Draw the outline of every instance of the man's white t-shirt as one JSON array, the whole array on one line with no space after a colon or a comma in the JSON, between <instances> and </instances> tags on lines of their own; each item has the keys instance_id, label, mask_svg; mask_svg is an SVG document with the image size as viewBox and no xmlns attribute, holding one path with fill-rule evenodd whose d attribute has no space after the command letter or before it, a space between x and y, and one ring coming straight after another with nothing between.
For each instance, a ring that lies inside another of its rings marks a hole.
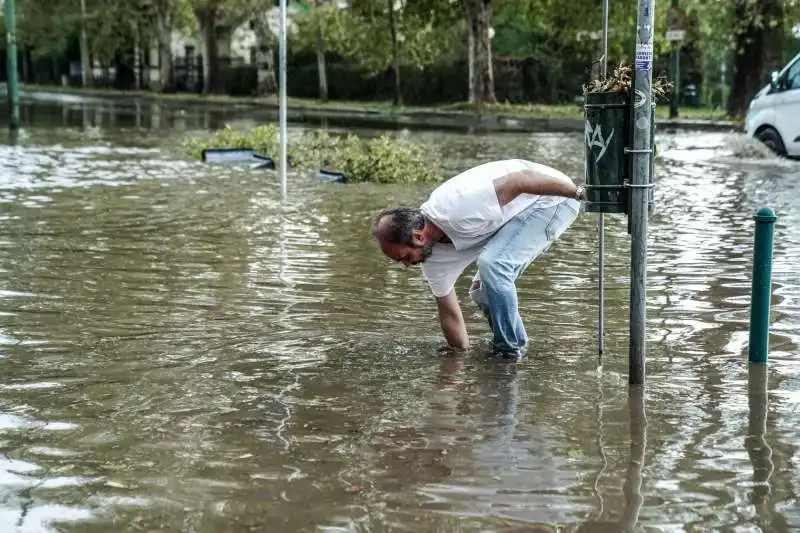
<instances>
[{"instance_id":1,"label":"man's white t-shirt","mask_svg":"<svg viewBox=\"0 0 800 533\"><path fill-rule=\"evenodd\" d=\"M548 208L567 199L559 197L522 194L504 206L500 205L494 186L494 181L511 173L527 169L570 183L571 179L563 173L547 166L520 159L513 159L490 162L474 167L449 179L435 189L421 207L421 212L446 234L452 243L437 243L434 247L432 253L421 265L423 277L429 285L434 296L443 297L450 293L465 268L477 259L490 238L512 218L533 204L540 208Z\"/></svg>"}]
</instances>

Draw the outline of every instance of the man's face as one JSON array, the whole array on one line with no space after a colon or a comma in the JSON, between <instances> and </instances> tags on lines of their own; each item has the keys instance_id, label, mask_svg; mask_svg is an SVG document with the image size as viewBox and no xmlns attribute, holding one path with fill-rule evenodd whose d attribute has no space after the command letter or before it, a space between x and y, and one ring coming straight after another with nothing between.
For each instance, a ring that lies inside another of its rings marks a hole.
<instances>
[{"instance_id":1,"label":"man's face","mask_svg":"<svg viewBox=\"0 0 800 533\"><path fill-rule=\"evenodd\" d=\"M432 254L434 244L432 243L426 245L415 243L412 245L381 243L381 249L385 255L394 260L407 266L416 265L423 262Z\"/></svg>"}]
</instances>

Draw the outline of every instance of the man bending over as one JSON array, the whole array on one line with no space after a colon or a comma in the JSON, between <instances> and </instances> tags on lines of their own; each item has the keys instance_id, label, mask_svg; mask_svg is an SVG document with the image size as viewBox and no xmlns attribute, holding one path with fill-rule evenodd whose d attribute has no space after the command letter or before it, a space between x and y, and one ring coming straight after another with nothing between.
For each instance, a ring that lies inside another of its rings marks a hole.
<instances>
[{"instance_id":1,"label":"man bending over","mask_svg":"<svg viewBox=\"0 0 800 533\"><path fill-rule=\"evenodd\" d=\"M372 231L383 253L390 258L407 266L420 264L423 275L437 301L440 324L449 346L462 349L468 347L469 341L462 313L454 289L455 283L468 265L477 261L478 269L471 284L470 295L487 318L492 329L494 351L503 355L518 358L524 353L528 339L519 312L515 281L533 260L545 251L575 221L584 197L583 187L575 185L568 176L550 167L520 159L489 162L472 168L443 182L419 208L396 207L382 211L374 220Z\"/></svg>"}]
</instances>

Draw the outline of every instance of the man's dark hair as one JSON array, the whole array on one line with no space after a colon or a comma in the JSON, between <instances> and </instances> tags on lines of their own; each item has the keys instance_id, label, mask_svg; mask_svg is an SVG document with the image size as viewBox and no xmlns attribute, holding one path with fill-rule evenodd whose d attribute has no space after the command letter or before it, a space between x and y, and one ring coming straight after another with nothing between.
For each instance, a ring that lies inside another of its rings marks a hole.
<instances>
[{"instance_id":1,"label":"man's dark hair","mask_svg":"<svg viewBox=\"0 0 800 533\"><path fill-rule=\"evenodd\" d=\"M425 220L421 210L414 208L396 207L381 211L375 218L372 227L372 236L378 240L393 244L413 246L412 230L421 230L425 224Z\"/></svg>"}]
</instances>

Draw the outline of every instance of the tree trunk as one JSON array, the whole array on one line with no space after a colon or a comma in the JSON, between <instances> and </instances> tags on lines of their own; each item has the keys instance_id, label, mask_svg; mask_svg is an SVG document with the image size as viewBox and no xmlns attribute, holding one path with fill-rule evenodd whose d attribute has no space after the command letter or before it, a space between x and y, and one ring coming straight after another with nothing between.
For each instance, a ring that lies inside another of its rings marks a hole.
<instances>
[{"instance_id":1,"label":"tree trunk","mask_svg":"<svg viewBox=\"0 0 800 533\"><path fill-rule=\"evenodd\" d=\"M86 28L86 9L85 0L81 0L80 4L81 12L80 46L82 84L85 87L91 87L93 84L93 70L91 64L87 33Z\"/></svg>"},{"instance_id":2,"label":"tree trunk","mask_svg":"<svg viewBox=\"0 0 800 533\"><path fill-rule=\"evenodd\" d=\"M491 29L490 26L490 19L491 18L487 17L487 48L486 46L487 54L487 59L489 82L494 101L496 101L493 67L492 41L492 37L490 34Z\"/></svg>"},{"instance_id":3,"label":"tree trunk","mask_svg":"<svg viewBox=\"0 0 800 533\"><path fill-rule=\"evenodd\" d=\"M318 69L319 91L319 98L321 102L328 102L328 89L326 63L325 52L325 48L324 31L322 23L318 18L317 31L317 61ZM316 0L316 5L318 9L323 4L324 0Z\"/></svg>"},{"instance_id":4,"label":"tree trunk","mask_svg":"<svg viewBox=\"0 0 800 533\"><path fill-rule=\"evenodd\" d=\"M475 65L475 36L472 25L468 23L468 103L475 103L476 86Z\"/></svg>"},{"instance_id":5,"label":"tree trunk","mask_svg":"<svg viewBox=\"0 0 800 533\"><path fill-rule=\"evenodd\" d=\"M215 30L217 58L217 76L215 81L214 90L214 94L227 94L230 89L230 83L232 79L232 66L233 34L234 28L230 25L223 25L217 24ZM251 91L255 88L251 87L247 90Z\"/></svg>"},{"instance_id":6,"label":"tree trunk","mask_svg":"<svg viewBox=\"0 0 800 533\"><path fill-rule=\"evenodd\" d=\"M216 35L217 11L215 5L206 9L198 9L194 11L197 18L202 32L203 40L203 72L204 76L203 91L204 94L213 94L219 92L219 74L220 70L218 45Z\"/></svg>"},{"instance_id":7,"label":"tree trunk","mask_svg":"<svg viewBox=\"0 0 800 533\"><path fill-rule=\"evenodd\" d=\"M31 83L30 53L27 47L23 46L20 54L21 72L21 79L22 83Z\"/></svg>"},{"instance_id":8,"label":"tree trunk","mask_svg":"<svg viewBox=\"0 0 800 533\"><path fill-rule=\"evenodd\" d=\"M397 36L396 25L394 10L394 0L388 0L389 6L389 19L391 39L392 49L392 60L394 79L394 95L393 106L400 106L403 104L402 97L402 93L400 68L399 47Z\"/></svg>"},{"instance_id":9,"label":"tree trunk","mask_svg":"<svg viewBox=\"0 0 800 533\"><path fill-rule=\"evenodd\" d=\"M268 19L266 14L256 18L254 30L256 34L257 44L257 52L256 57L258 82L257 95L271 95L277 93L277 87L275 61L276 38L269 26Z\"/></svg>"},{"instance_id":10,"label":"tree trunk","mask_svg":"<svg viewBox=\"0 0 800 533\"><path fill-rule=\"evenodd\" d=\"M750 99L767 81L767 72L778 66L781 55L781 33L770 26L774 22L778 24L775 28L780 28L783 17L782 0L758 0L754 3L750 0L737 0L735 6L735 20L740 21L741 27L736 37L736 44L731 91L728 102L728 112L731 116L740 117L746 114Z\"/></svg>"},{"instance_id":11,"label":"tree trunk","mask_svg":"<svg viewBox=\"0 0 800 533\"><path fill-rule=\"evenodd\" d=\"M174 78L173 59L171 47L172 28L171 23L170 6L168 0L162 0L157 3L157 13L156 28L158 45L159 75L159 82L157 87L160 92L174 92L175 88Z\"/></svg>"},{"instance_id":12,"label":"tree trunk","mask_svg":"<svg viewBox=\"0 0 800 533\"><path fill-rule=\"evenodd\" d=\"M475 80L471 93L471 101L479 104L496 102L491 61L491 42L489 33L490 23L490 0L464 0L464 4L471 36L471 52L470 57Z\"/></svg>"},{"instance_id":13,"label":"tree trunk","mask_svg":"<svg viewBox=\"0 0 800 533\"><path fill-rule=\"evenodd\" d=\"M112 85L113 89L124 90L130 90L136 88L136 77L134 67L135 50L126 47L115 52L112 62L115 68L115 74Z\"/></svg>"}]
</instances>

